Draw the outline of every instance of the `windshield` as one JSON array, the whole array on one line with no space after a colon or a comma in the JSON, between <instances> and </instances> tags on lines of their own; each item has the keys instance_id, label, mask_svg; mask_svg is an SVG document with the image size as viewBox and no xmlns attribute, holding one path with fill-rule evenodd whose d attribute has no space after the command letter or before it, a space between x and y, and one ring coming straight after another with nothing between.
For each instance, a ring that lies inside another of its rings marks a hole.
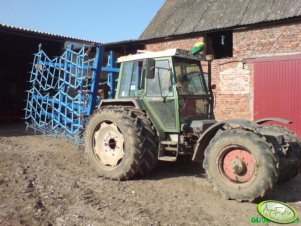
<instances>
[{"instance_id":1,"label":"windshield","mask_svg":"<svg viewBox=\"0 0 301 226\"><path fill-rule=\"evenodd\" d=\"M179 96L180 95L207 95L207 90L204 79L203 73L199 61L187 59L176 57L173 58L174 64L174 68L178 85Z\"/></svg>"}]
</instances>

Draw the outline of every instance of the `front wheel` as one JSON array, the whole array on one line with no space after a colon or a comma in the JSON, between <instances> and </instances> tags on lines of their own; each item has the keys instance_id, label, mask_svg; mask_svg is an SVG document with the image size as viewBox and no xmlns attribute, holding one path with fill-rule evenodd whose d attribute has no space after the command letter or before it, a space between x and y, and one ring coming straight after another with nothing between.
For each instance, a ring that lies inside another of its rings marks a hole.
<instances>
[{"instance_id":1,"label":"front wheel","mask_svg":"<svg viewBox=\"0 0 301 226\"><path fill-rule=\"evenodd\" d=\"M157 161L157 149L156 134L151 123L146 117L144 113L137 109L126 107L104 107L97 111L92 115L86 128L85 137L85 151L89 162L93 169L101 176L107 178L119 180L125 180L130 179L138 173L141 174L145 173L152 169Z\"/></svg>"},{"instance_id":2,"label":"front wheel","mask_svg":"<svg viewBox=\"0 0 301 226\"><path fill-rule=\"evenodd\" d=\"M215 190L219 191L226 199L235 199L239 201L252 201L257 198L263 197L268 191L272 189L278 178L277 156L273 152L272 147L264 139L253 133L248 131L237 129L232 130L227 130L217 134L211 141L205 152L205 157L203 165L209 179Z\"/></svg>"}]
</instances>

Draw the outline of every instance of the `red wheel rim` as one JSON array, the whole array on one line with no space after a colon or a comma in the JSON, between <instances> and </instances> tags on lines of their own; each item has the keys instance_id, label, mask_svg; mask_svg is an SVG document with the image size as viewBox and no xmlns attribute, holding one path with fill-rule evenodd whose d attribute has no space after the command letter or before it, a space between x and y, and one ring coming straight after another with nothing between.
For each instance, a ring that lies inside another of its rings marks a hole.
<instances>
[{"instance_id":1,"label":"red wheel rim","mask_svg":"<svg viewBox=\"0 0 301 226\"><path fill-rule=\"evenodd\" d=\"M241 183L245 183L251 180L253 177L255 173L256 166L256 162L251 153L245 150L238 148L233 148L229 150L220 158L219 164L221 173L232 182Z\"/></svg>"}]
</instances>

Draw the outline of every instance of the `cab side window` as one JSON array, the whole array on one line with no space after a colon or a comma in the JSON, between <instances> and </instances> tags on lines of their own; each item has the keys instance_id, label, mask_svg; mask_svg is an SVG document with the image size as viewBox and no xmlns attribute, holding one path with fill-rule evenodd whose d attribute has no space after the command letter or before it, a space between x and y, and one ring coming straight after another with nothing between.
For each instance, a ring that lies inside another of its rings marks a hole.
<instances>
[{"instance_id":1,"label":"cab side window","mask_svg":"<svg viewBox=\"0 0 301 226\"><path fill-rule=\"evenodd\" d=\"M148 79L147 82L147 96L151 96L155 97L162 96L173 96L172 83L171 75L171 71L168 60L159 60L161 61L156 61L155 67L155 77L152 79Z\"/></svg>"},{"instance_id":2,"label":"cab side window","mask_svg":"<svg viewBox=\"0 0 301 226\"><path fill-rule=\"evenodd\" d=\"M143 89L142 69L143 62L141 61L136 61L132 62L125 62L123 63L122 74L120 92L120 96L123 97L132 97L136 95L137 91Z\"/></svg>"}]
</instances>

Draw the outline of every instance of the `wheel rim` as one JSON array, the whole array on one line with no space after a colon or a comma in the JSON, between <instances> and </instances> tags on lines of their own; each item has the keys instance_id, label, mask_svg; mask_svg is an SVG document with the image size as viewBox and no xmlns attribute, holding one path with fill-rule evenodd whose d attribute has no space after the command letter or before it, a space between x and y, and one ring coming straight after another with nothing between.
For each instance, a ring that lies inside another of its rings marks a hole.
<instances>
[{"instance_id":1,"label":"wheel rim","mask_svg":"<svg viewBox=\"0 0 301 226\"><path fill-rule=\"evenodd\" d=\"M94 154L99 161L98 161L101 166L107 170L111 170L114 169L120 165L124 156L124 138L119 128L112 122L101 122L94 132L94 137L93 148Z\"/></svg>"},{"instance_id":2,"label":"wheel rim","mask_svg":"<svg viewBox=\"0 0 301 226\"><path fill-rule=\"evenodd\" d=\"M219 169L220 174L229 181L233 183L240 183L238 184L245 183L251 181L255 174L256 168L256 162L254 158L250 152L242 148L238 147L227 147L222 153L219 157L218 161Z\"/></svg>"}]
</instances>

